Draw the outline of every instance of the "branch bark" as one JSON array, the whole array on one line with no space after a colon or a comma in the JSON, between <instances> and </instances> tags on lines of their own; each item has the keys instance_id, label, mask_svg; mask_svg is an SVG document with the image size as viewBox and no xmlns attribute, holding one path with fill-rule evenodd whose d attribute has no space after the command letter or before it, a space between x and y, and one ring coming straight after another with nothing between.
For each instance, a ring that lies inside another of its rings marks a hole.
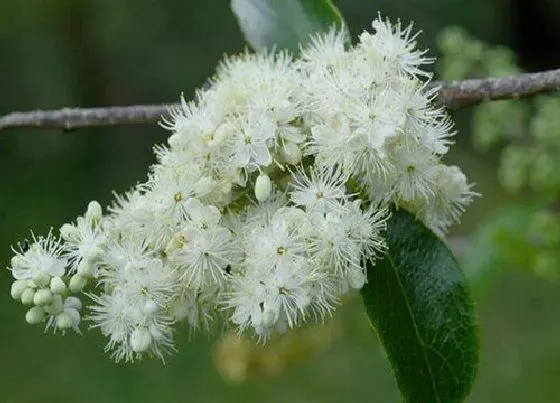
<instances>
[{"instance_id":1,"label":"branch bark","mask_svg":"<svg viewBox=\"0 0 560 403\"><path fill-rule=\"evenodd\" d=\"M162 104L160 105L142 105L118 107L76 108L65 108L57 110L39 110L24 112L13 112L0 117L0 131L11 128L37 128L70 130L79 128L101 126L110 126L130 124L136 124L153 123L159 120L161 116L167 114L167 110L173 104Z\"/></svg>"},{"instance_id":2,"label":"branch bark","mask_svg":"<svg viewBox=\"0 0 560 403\"><path fill-rule=\"evenodd\" d=\"M431 86L440 88L438 96L441 103L449 109L454 110L470 106L486 101L505 99L516 99L534 96L540 94L548 93L560 90L560 69L546 71L535 73L526 73L515 76L496 78L473 79L457 81L434 81Z\"/></svg>"},{"instance_id":3,"label":"branch bark","mask_svg":"<svg viewBox=\"0 0 560 403\"><path fill-rule=\"evenodd\" d=\"M163 116L167 114L168 108L175 104L160 104L158 105L140 105L120 107L80 108L65 108L57 110L40 110L24 112L13 112L0 117L0 131L12 128L45 128L69 130L86 127L152 123L156 122ZM486 101L504 99L517 99L560 90L560 69L547 71L535 73L527 73L516 76L497 78L473 79L457 81L435 81L430 84L430 88L439 88L438 97L439 102L451 111L474 105Z\"/></svg>"}]
</instances>

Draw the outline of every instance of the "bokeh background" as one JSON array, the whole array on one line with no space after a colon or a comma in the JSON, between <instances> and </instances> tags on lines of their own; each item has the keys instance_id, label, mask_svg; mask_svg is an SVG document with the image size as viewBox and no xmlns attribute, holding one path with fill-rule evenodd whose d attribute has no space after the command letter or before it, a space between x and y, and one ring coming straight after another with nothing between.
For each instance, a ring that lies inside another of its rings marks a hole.
<instances>
[{"instance_id":1,"label":"bokeh background","mask_svg":"<svg viewBox=\"0 0 560 403\"><path fill-rule=\"evenodd\" d=\"M189 337L185 328L177 337L178 353L161 362L148 360L131 365L115 364L103 352L104 340L97 332L53 336L25 323L23 307L9 298L10 272L0 269L0 402L327 402L399 402L397 390L381 348L369 326L358 298L350 299L332 323L283 347L260 352L247 381L236 382L223 367L240 355L238 348L216 337ZM0 5L0 112L79 106L123 105L177 100L181 90L188 96L209 77L224 53L240 52L245 45L227 0L47 0L1 0ZM28 236L30 228L41 234L83 213L89 200L95 199L108 206L112 191L121 192L146 177L147 167L153 162L152 145L166 141L167 132L154 125L80 130L69 132L53 130L11 130L0 133L0 268L9 265L10 245ZM560 285L512 268L482 292L476 291L481 330L481 360L479 377L468 402L560 402ZM560 67L560 3L556 0L340 0L336 2L349 24L354 37L367 27L378 10L387 16L413 22L424 31L419 42L436 54L435 37L445 26L460 25L475 36L492 44L506 44L518 53L521 66L528 71ZM496 155L474 153L469 138L469 110L455 114L461 132L448 162L461 165L485 196L469 209L455 235L468 236L493 209L510 201L496 180Z\"/></svg>"}]
</instances>

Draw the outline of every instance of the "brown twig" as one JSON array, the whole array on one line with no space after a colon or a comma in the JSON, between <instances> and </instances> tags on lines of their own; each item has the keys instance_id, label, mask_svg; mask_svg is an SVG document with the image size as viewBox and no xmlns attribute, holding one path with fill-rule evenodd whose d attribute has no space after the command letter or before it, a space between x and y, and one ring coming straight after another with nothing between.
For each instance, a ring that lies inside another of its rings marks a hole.
<instances>
[{"instance_id":1,"label":"brown twig","mask_svg":"<svg viewBox=\"0 0 560 403\"><path fill-rule=\"evenodd\" d=\"M79 108L65 108L58 110L40 110L25 112L13 112L0 117L0 131L12 128L55 128L67 130L85 127L153 123L159 120L162 115L166 115L168 107L173 104L161 104L159 105L141 105L121 107ZM439 87L438 99L447 109L454 110L477 104L486 101L504 99L517 99L560 90L560 69L536 73L527 73L516 76L497 78L474 79L458 81L435 81L430 84L430 88Z\"/></svg>"},{"instance_id":2,"label":"brown twig","mask_svg":"<svg viewBox=\"0 0 560 403\"><path fill-rule=\"evenodd\" d=\"M76 108L65 108L57 110L39 110L24 112L13 112L0 117L0 131L5 129L14 128L45 128L69 130L86 127L105 126L112 126L130 124L141 124L157 122L162 116L167 114L168 108L173 104L162 104L160 105L141 105L118 107Z\"/></svg>"},{"instance_id":3,"label":"brown twig","mask_svg":"<svg viewBox=\"0 0 560 403\"><path fill-rule=\"evenodd\" d=\"M477 104L485 101L505 99L517 99L560 90L560 69L556 69L537 73L526 73L514 76L498 78L473 79L457 81L435 81L430 86L440 88L438 96L440 102L449 109L454 110Z\"/></svg>"}]
</instances>

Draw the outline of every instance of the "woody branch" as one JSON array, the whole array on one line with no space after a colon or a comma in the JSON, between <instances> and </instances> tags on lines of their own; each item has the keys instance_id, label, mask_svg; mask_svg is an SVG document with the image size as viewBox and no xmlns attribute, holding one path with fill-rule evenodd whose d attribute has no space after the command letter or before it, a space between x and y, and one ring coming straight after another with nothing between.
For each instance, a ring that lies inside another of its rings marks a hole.
<instances>
[{"instance_id":1,"label":"woody branch","mask_svg":"<svg viewBox=\"0 0 560 403\"><path fill-rule=\"evenodd\" d=\"M57 110L40 110L9 113L0 117L0 130L23 128L44 128L68 130L87 127L91 127L154 123L167 114L168 108L175 104L169 104L84 108L65 108ZM527 73L509 77L476 79L453 81L435 81L430 84L430 88L439 87L438 101L451 111L474 105L486 101L505 99L515 99L553 92L560 90L560 69L536 73Z\"/></svg>"}]
</instances>

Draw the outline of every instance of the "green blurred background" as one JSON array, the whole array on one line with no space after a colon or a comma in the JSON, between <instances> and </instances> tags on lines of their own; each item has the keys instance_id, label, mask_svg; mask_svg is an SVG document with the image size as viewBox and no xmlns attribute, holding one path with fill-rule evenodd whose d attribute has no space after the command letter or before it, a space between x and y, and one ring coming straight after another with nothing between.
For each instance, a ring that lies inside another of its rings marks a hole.
<instances>
[{"instance_id":1,"label":"green blurred background","mask_svg":"<svg viewBox=\"0 0 560 403\"><path fill-rule=\"evenodd\" d=\"M245 44L226 0L189 1L185 0L1 0L0 5L0 112L79 106L118 105L174 101L182 90L188 96L210 76L223 54L240 52ZM10 272L0 271L0 402L332 402L353 401L398 402L398 393L383 353L356 298L344 306L336 336L326 349L287 369L280 377L230 384L221 377L212 360L212 346L218 338L195 337L190 343L186 328L177 337L178 352L165 363L149 360L131 365L115 364L103 353L104 339L95 332L78 335L44 335L41 328L25 324L23 307L9 298ZM154 125L95 129L66 132L51 130L10 130L0 134L0 266L9 266L10 245L29 235L29 229L42 234L82 213L90 199L109 205L112 190L121 192L146 177L147 168L153 161L152 144L164 142L168 133ZM560 285L517 270L509 270L477 297L482 341L479 377L469 402L560 402ZM419 43L434 50L436 34L447 25L461 25L472 34L491 43L509 45L519 53L521 65L528 70L560 67L560 3L556 0L527 1L523 0L335 0L356 37L378 13L413 22L424 31ZM496 155L477 155L469 144L469 110L456 114L459 127L458 144L448 161L462 166L484 196L470 208L456 234L467 236L494 208L510 201L496 180Z\"/></svg>"}]
</instances>

